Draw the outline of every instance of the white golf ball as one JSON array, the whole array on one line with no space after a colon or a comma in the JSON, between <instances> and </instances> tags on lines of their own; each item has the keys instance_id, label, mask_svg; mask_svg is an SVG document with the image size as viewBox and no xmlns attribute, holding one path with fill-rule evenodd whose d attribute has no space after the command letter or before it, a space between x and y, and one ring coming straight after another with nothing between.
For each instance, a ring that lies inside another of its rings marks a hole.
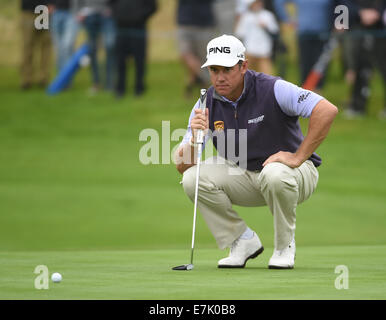
<instances>
[{"instance_id":1,"label":"white golf ball","mask_svg":"<svg viewBox=\"0 0 386 320\"><path fill-rule=\"evenodd\" d=\"M62 278L62 275L61 274L56 272L57 273L53 273L51 277L51 280L56 283L57 283L61 282Z\"/></svg>"}]
</instances>

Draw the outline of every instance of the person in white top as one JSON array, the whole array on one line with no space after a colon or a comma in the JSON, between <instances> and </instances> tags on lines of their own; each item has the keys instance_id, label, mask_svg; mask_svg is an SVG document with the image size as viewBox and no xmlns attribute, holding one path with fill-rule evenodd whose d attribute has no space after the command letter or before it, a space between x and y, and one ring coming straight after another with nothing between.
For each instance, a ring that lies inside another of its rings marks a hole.
<instances>
[{"instance_id":1,"label":"person in white top","mask_svg":"<svg viewBox=\"0 0 386 320\"><path fill-rule=\"evenodd\" d=\"M273 68L271 59L273 47L273 36L279 32L279 26L272 12L264 9L264 4L262 0L244 0L244 3L248 5L248 10L241 14L235 32L238 37L242 38L246 49L246 53L248 58L250 69L272 75L273 71Z\"/></svg>"}]
</instances>

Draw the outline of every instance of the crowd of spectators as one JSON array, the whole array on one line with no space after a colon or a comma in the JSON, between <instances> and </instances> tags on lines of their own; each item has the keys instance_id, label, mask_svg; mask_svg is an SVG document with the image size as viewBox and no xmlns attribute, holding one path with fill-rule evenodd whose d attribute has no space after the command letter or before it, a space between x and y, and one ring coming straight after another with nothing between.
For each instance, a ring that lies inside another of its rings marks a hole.
<instances>
[{"instance_id":1,"label":"crowd of spectators","mask_svg":"<svg viewBox=\"0 0 386 320\"><path fill-rule=\"evenodd\" d=\"M176 46L181 62L186 70L185 95L190 98L197 88L209 86L208 72L201 67L206 55L206 45L210 39L223 34L235 34L245 45L250 68L256 71L279 76L286 78L286 56L288 52L288 44L283 39L283 30L293 29L296 41L299 77L298 86L303 84L331 38L335 37L339 38L343 73L342 80L347 82L352 89L344 114L348 119L366 115L366 107L370 91L371 78L375 70L379 71L383 81L383 88L386 89L386 64L382 62L386 51L386 0L196 0L176 0L177 4L176 15ZM50 78L51 52L51 42L54 48L57 72L63 68L73 54L78 33L82 28L86 33L90 48L91 74L90 92L94 93L100 90L110 90L119 98L126 94L127 59L133 56L135 67L135 77L134 94L140 96L146 92L146 62L148 37L147 22L159 7L156 0L21 0L21 27L23 43L21 70L21 88L25 91L35 84L43 88L47 86ZM36 5L48 5L50 16L50 30L37 30L33 27ZM347 27L338 29L335 22L342 4L347 10ZM104 73L101 72L98 53L102 46L104 51ZM328 68L314 90L321 91L326 81ZM33 63L35 55L39 55L39 65L34 67ZM386 117L386 96L385 103L380 116Z\"/></svg>"}]
</instances>

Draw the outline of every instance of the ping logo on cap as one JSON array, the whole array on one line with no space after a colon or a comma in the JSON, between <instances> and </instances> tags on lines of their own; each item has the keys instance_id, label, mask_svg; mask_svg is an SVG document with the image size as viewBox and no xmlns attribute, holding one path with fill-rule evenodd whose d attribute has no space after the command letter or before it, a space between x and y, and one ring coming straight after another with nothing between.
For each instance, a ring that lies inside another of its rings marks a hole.
<instances>
[{"instance_id":1,"label":"ping logo on cap","mask_svg":"<svg viewBox=\"0 0 386 320\"><path fill-rule=\"evenodd\" d=\"M234 66L241 60L245 61L245 53L246 49L240 40L235 37L231 35L224 35L213 39L208 43L207 48L207 61L200 67L202 68L214 65L222 66L226 67L230 67Z\"/></svg>"},{"instance_id":2,"label":"ping logo on cap","mask_svg":"<svg viewBox=\"0 0 386 320\"><path fill-rule=\"evenodd\" d=\"M212 54L221 53L225 53L229 54L231 52L230 47L213 47L209 49L209 54L214 53Z\"/></svg>"}]
</instances>

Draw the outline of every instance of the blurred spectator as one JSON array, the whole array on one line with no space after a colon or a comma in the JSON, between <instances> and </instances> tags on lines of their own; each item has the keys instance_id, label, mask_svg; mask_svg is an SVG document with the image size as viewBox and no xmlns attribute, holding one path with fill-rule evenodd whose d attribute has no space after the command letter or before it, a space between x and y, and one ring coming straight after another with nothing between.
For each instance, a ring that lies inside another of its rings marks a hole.
<instances>
[{"instance_id":1,"label":"blurred spectator","mask_svg":"<svg viewBox=\"0 0 386 320\"><path fill-rule=\"evenodd\" d=\"M115 23L112 17L112 12L109 4L109 0L73 0L74 8L78 21L83 24L87 32L90 48L91 68L93 85L90 92L93 93L100 89L101 83L98 59L98 42L101 35L102 37L106 55L105 62L106 71L104 87L108 90L112 90L114 86L115 68L115 56L116 28Z\"/></svg>"},{"instance_id":2,"label":"blurred spectator","mask_svg":"<svg viewBox=\"0 0 386 320\"><path fill-rule=\"evenodd\" d=\"M273 36L279 32L279 28L276 20L272 12L264 9L264 2L261 0L246 0L248 8L241 16L235 34L241 38L246 48L246 52L248 59L250 69L268 74L272 74L272 63L271 59L273 46Z\"/></svg>"},{"instance_id":3,"label":"blurred spectator","mask_svg":"<svg viewBox=\"0 0 386 320\"><path fill-rule=\"evenodd\" d=\"M135 95L139 96L145 91L145 82L144 84L147 44L147 34L146 23L150 16L156 11L157 7L156 0L110 0L113 11L113 16L117 25L117 42L116 46L117 68L117 84L115 88L117 97L124 96L126 89L126 60L128 56L133 56L135 64Z\"/></svg>"},{"instance_id":4,"label":"blurred spectator","mask_svg":"<svg viewBox=\"0 0 386 320\"><path fill-rule=\"evenodd\" d=\"M275 14L275 18L276 16L275 12L274 1L272 0L264 0L263 3L264 1L264 5L265 9L270 11Z\"/></svg>"},{"instance_id":5,"label":"blurred spectator","mask_svg":"<svg viewBox=\"0 0 386 320\"><path fill-rule=\"evenodd\" d=\"M234 33L236 13L236 0L214 0L214 12L216 20L216 31L219 35L228 34L232 34Z\"/></svg>"},{"instance_id":6,"label":"blurred spectator","mask_svg":"<svg viewBox=\"0 0 386 320\"><path fill-rule=\"evenodd\" d=\"M209 87L209 76L206 69L201 69L201 65L204 63L207 43L212 39L214 34L215 20L213 9L213 0L178 0L177 21L178 28L177 32L178 42L181 59L189 74L188 81L185 91L186 97L191 97L194 88Z\"/></svg>"},{"instance_id":7,"label":"blurred spectator","mask_svg":"<svg viewBox=\"0 0 386 320\"><path fill-rule=\"evenodd\" d=\"M38 85L43 88L48 84L50 75L52 50L50 34L48 30L43 29L39 30L35 28L35 20L38 16L33 12L38 5L48 5L47 1L37 0L21 0L21 21L22 43L21 79L21 88L24 90L29 89L36 81ZM35 66L35 58L39 58L39 64Z\"/></svg>"},{"instance_id":8,"label":"blurred spectator","mask_svg":"<svg viewBox=\"0 0 386 320\"><path fill-rule=\"evenodd\" d=\"M235 10L236 12L235 25L238 25L238 23L240 19L242 14L244 14L247 10L248 12L248 0L234 0L236 1Z\"/></svg>"},{"instance_id":9,"label":"blurred spectator","mask_svg":"<svg viewBox=\"0 0 386 320\"><path fill-rule=\"evenodd\" d=\"M356 65L358 50L357 48L359 44L358 42L359 38L354 36L349 32L344 32L339 38L342 50L341 51L341 57L342 68L344 73L344 77L346 81L350 86L354 84L355 78L355 73Z\"/></svg>"},{"instance_id":10,"label":"blurred spectator","mask_svg":"<svg viewBox=\"0 0 386 320\"><path fill-rule=\"evenodd\" d=\"M354 68L354 74L355 78L350 99L349 108L345 110L344 114L346 118L353 118L365 115L366 111L366 105L370 92L370 82L374 66L378 69L383 79L384 104L380 116L386 119L386 66L385 62L386 46L386 24L383 20L386 8L386 0L352 0L349 9L351 17L349 33L349 37L353 40L354 53L353 57L355 61Z\"/></svg>"},{"instance_id":11,"label":"blurred spectator","mask_svg":"<svg viewBox=\"0 0 386 320\"><path fill-rule=\"evenodd\" d=\"M302 85L313 66L316 62L329 38L331 29L333 25L333 9L335 4L335 0L275 0L275 9L280 21L285 24L289 25L297 29L298 44L299 54L298 58L300 71L301 83ZM293 3L297 9L297 20L290 18L285 5L288 3ZM318 90L323 86L324 78L322 78L318 85Z\"/></svg>"},{"instance_id":12,"label":"blurred spectator","mask_svg":"<svg viewBox=\"0 0 386 320\"><path fill-rule=\"evenodd\" d=\"M282 78L286 77L288 49L287 48L281 37L280 32L274 34L270 34L273 41L273 44L271 60L277 64L277 72ZM248 4L249 0L236 0L236 27L239 21L242 14L248 11ZM277 16L274 4L274 0L264 0L264 5L265 9L271 12L275 17L276 21L279 20Z\"/></svg>"},{"instance_id":13,"label":"blurred spectator","mask_svg":"<svg viewBox=\"0 0 386 320\"><path fill-rule=\"evenodd\" d=\"M50 28L52 36L56 54L56 63L57 69L59 72L70 58L73 53L74 49L74 43L75 43L79 27L74 15L72 14L71 9L71 0L49 0L51 14L51 26Z\"/></svg>"},{"instance_id":14,"label":"blurred spectator","mask_svg":"<svg viewBox=\"0 0 386 320\"><path fill-rule=\"evenodd\" d=\"M248 0L234 0L235 2L235 15L236 13L235 24L237 25L242 14L246 12L247 11L250 4L250 1ZM263 0L264 6L265 9L271 11L275 16L275 18L277 18L274 4L274 0Z\"/></svg>"},{"instance_id":15,"label":"blurred spectator","mask_svg":"<svg viewBox=\"0 0 386 320\"><path fill-rule=\"evenodd\" d=\"M287 74L288 55L288 51L287 47L282 38L280 32L280 28L278 33L272 35L273 39L272 59L277 66L277 72L280 77L286 78ZM264 0L264 5L266 10L268 10L274 14L276 21L279 21L274 5L274 0Z\"/></svg>"}]
</instances>

